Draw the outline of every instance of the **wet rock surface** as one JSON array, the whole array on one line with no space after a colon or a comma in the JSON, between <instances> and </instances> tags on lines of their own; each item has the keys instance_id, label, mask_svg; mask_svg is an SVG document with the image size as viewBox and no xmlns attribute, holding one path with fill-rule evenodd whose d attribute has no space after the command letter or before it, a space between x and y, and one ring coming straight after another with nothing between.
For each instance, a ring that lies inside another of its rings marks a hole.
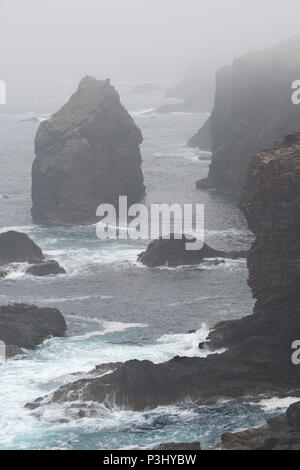
<instances>
[{"instance_id":1,"label":"wet rock surface","mask_svg":"<svg viewBox=\"0 0 300 470\"><path fill-rule=\"evenodd\" d=\"M299 407L300 403L299 402L290 406L285 414L268 420L266 425L262 426L262 427L250 429L236 433L224 433L222 436L222 443L221 445L224 450L300 450L300 439L299 416ZM289 417L297 413L296 423L295 421L290 422Z\"/></svg>"},{"instance_id":2,"label":"wet rock surface","mask_svg":"<svg viewBox=\"0 0 300 470\"><path fill-rule=\"evenodd\" d=\"M32 266L26 270L26 274L32 274L30 275L41 277L51 275L65 274L66 273L65 269L60 266L59 263L54 260L48 260L46 261L40 262Z\"/></svg>"},{"instance_id":3,"label":"wet rock surface","mask_svg":"<svg viewBox=\"0 0 300 470\"><path fill-rule=\"evenodd\" d=\"M9 231L4 233L0 233L0 266L8 264L15 262L30 262L28 261L37 262L42 261L44 257L42 251L26 234L14 231ZM6 271L1 271L2 273ZM1 278L1 272L0 275Z\"/></svg>"},{"instance_id":4,"label":"wet rock surface","mask_svg":"<svg viewBox=\"0 0 300 470\"><path fill-rule=\"evenodd\" d=\"M20 353L22 348L33 348L40 344L46 339L55 336L59 337L64 336L66 329L66 324L63 315L57 309L49 308L39 308L33 305L17 304L13 304L5 306L0 306L0 340L5 342L7 349L11 356Z\"/></svg>"},{"instance_id":5,"label":"wet rock surface","mask_svg":"<svg viewBox=\"0 0 300 470\"><path fill-rule=\"evenodd\" d=\"M154 267L165 266L174 267L182 265L195 265L203 263L205 259L215 259L215 263L220 263L225 261L223 260L216 260L216 258L229 258L231 259L246 258L247 252L243 251L237 252L239 251L226 252L214 249L206 244L199 250L188 250L187 245L192 246L191 240L185 237L178 239L174 238L173 233L170 239L160 239L152 241L148 246L147 249L138 256L138 261L149 267Z\"/></svg>"}]
</instances>

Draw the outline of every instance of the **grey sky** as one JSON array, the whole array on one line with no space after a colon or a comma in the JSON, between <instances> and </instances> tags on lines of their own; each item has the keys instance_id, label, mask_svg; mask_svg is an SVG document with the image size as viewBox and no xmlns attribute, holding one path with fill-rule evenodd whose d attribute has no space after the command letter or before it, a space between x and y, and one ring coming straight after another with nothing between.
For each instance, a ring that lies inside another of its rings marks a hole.
<instances>
[{"instance_id":1,"label":"grey sky","mask_svg":"<svg viewBox=\"0 0 300 470\"><path fill-rule=\"evenodd\" d=\"M48 83L60 85L78 80L83 75L92 74L100 78L110 77L115 80L159 80L179 78L192 62L213 63L218 67L231 62L233 58L245 52L271 45L287 37L300 33L300 0L90 0L0 0L1 27L0 32L1 60L0 77L15 83L20 81L38 89Z\"/></svg>"}]
</instances>

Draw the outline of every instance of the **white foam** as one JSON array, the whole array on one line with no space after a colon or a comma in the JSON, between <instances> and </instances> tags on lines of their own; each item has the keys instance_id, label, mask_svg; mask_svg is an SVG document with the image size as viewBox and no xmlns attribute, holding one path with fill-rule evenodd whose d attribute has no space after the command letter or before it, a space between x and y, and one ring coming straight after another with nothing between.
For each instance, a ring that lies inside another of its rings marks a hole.
<instances>
[{"instance_id":1,"label":"white foam","mask_svg":"<svg viewBox=\"0 0 300 470\"><path fill-rule=\"evenodd\" d=\"M280 397L272 397L274 398L265 399L261 400L258 404L260 406L267 412L270 412L278 410L284 411L292 404L300 401L300 398L292 397L278 398ZM256 404L258 403L254 403L252 404Z\"/></svg>"},{"instance_id":2,"label":"white foam","mask_svg":"<svg viewBox=\"0 0 300 470\"><path fill-rule=\"evenodd\" d=\"M144 328L148 327L148 325L143 323L130 323L114 322L102 321L103 327L104 329L101 331L94 331L86 333L82 335L74 336L72 337L72 341L80 341L92 338L98 336L102 336L109 333L121 332L131 328Z\"/></svg>"}]
</instances>

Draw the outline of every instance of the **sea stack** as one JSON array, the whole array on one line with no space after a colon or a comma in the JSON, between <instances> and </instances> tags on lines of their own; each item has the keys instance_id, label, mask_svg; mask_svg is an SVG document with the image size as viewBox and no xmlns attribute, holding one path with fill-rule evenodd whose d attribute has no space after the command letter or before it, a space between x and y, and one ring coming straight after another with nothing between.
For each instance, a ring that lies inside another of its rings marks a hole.
<instances>
[{"instance_id":1,"label":"sea stack","mask_svg":"<svg viewBox=\"0 0 300 470\"><path fill-rule=\"evenodd\" d=\"M212 161L207 179L198 181L196 186L200 189L207 189L214 188L225 193L234 199L239 200L242 188L246 178L249 161L252 155L272 146L274 141L282 138L291 129L300 125L300 106L292 103L292 83L299 78L300 62L300 36L284 42L275 47L268 49L248 54L234 61L232 65L224 68L217 73L215 104L211 117L195 136L190 139L189 145L204 150L212 149Z\"/></svg>"},{"instance_id":2,"label":"sea stack","mask_svg":"<svg viewBox=\"0 0 300 470\"><path fill-rule=\"evenodd\" d=\"M96 222L96 209L102 203L111 203L117 205L120 194L128 197L128 203L131 204L141 199L145 192L141 165L142 161L139 147L143 140L141 132L121 103L117 92L108 80L101 81L89 76L82 79L77 90L66 104L50 119L41 123L36 136L35 145L36 156L32 169L32 215L35 222L45 225L83 225Z\"/></svg>"}]
</instances>

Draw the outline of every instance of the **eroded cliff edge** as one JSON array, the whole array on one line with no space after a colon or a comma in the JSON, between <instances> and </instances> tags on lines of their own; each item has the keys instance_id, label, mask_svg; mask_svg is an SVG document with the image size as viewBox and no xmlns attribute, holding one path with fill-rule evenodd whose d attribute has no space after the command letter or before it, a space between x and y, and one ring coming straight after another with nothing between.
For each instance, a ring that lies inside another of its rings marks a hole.
<instances>
[{"instance_id":1,"label":"eroded cliff edge","mask_svg":"<svg viewBox=\"0 0 300 470\"><path fill-rule=\"evenodd\" d=\"M50 119L41 123L36 136L35 146L36 156L32 170L32 215L35 222L47 225L59 225L88 224L96 222L96 209L102 203L111 203L117 206L119 195L127 195L129 204L136 202L142 198L145 192L141 165L142 161L139 147L143 140L141 132L120 102L119 96L109 80L99 81L92 77L85 77L80 83L76 92L64 106Z\"/></svg>"},{"instance_id":2,"label":"eroded cliff edge","mask_svg":"<svg viewBox=\"0 0 300 470\"><path fill-rule=\"evenodd\" d=\"M177 357L163 364L154 364L149 361L129 361L124 363L101 365L81 380L63 386L50 396L28 406L39 413L52 402L68 404L67 410L71 418L94 414L98 411L89 402L113 404L129 409L142 410L190 399L198 403L210 403L223 398L234 398L249 395L280 393L284 395L300 389L300 367L292 364L292 343L300 338L300 296L299 292L300 268L300 127L286 135L283 143L276 143L273 149L254 156L251 161L246 184L243 193L243 206L250 227L257 237L248 257L249 284L257 301L253 314L238 320L219 323L208 337L206 347L211 349L228 348L224 353L210 355L206 358L191 358ZM78 409L78 399L82 403Z\"/></svg>"},{"instance_id":3,"label":"eroded cliff edge","mask_svg":"<svg viewBox=\"0 0 300 470\"><path fill-rule=\"evenodd\" d=\"M276 139L281 139L291 129L300 125L300 107L293 104L291 99L293 91L291 87L293 82L299 78L300 62L300 36L284 42L273 48L252 53L235 60L233 64L222 69L216 74L216 92L214 109L210 118L194 137L190 138L189 145L205 150L210 148L213 154L208 179L197 181L197 188L202 189L215 188L238 200L247 174L248 165L251 155L271 146Z\"/></svg>"}]
</instances>

